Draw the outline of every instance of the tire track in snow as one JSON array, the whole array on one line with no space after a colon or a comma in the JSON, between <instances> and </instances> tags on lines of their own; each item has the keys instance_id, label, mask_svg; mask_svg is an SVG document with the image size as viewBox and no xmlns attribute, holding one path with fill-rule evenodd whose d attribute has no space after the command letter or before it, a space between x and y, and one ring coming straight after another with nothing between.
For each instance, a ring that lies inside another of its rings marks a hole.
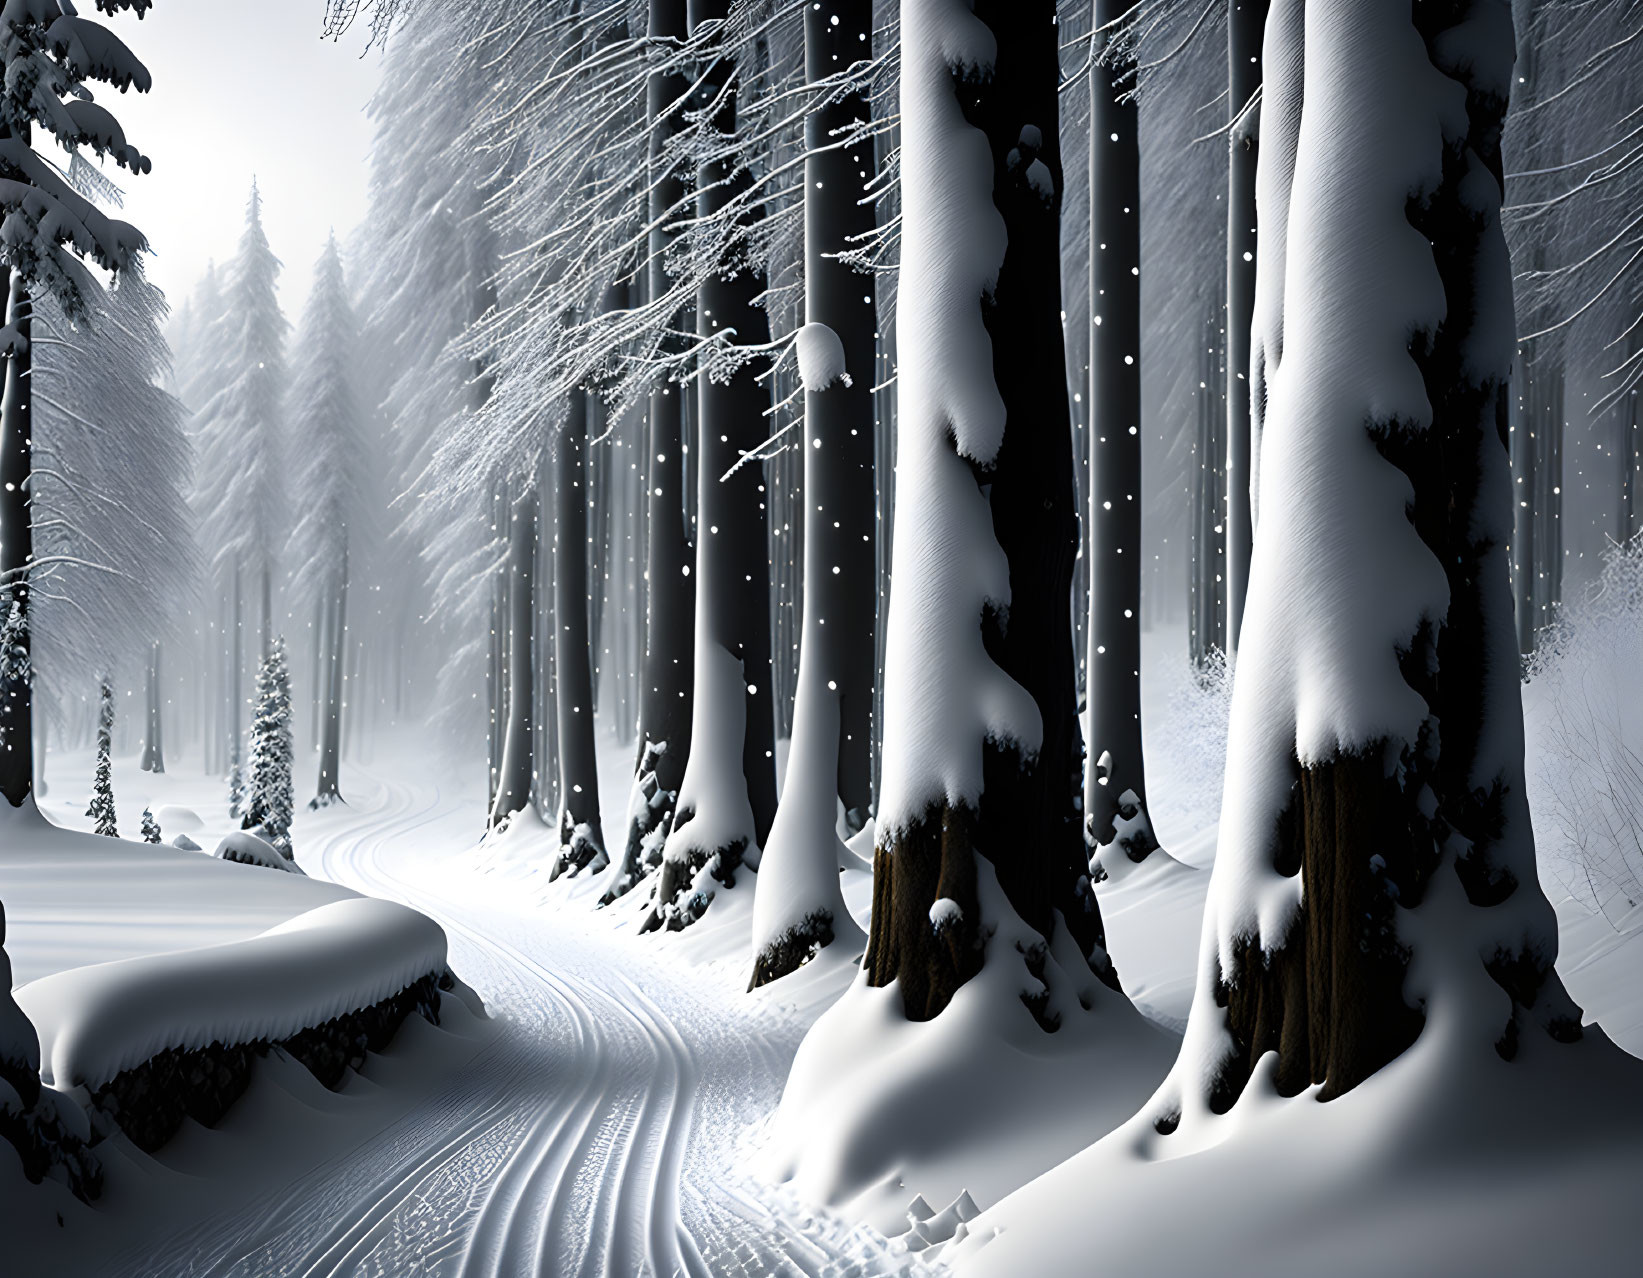
<instances>
[{"instance_id":1,"label":"tire track in snow","mask_svg":"<svg viewBox=\"0 0 1643 1278\"><path fill-rule=\"evenodd\" d=\"M498 1025L496 1039L423 1109L263 1201L253 1213L202 1223L132 1274L263 1278L267 1275L492 1278L586 1275L715 1278L725 1275L867 1278L909 1272L910 1262L859 1231L784 1208L733 1170L748 1112L772 1103L791 1050L791 1036L774 1043L750 1013L728 1024L724 1011L641 947L620 944L596 923L545 911L533 915L450 889L470 868L465 813L439 793L377 774L380 800L333 816L302 859L328 879L416 907L440 921L450 939L453 968L480 992ZM406 841L454 820L440 868L406 862Z\"/></svg>"}]
</instances>

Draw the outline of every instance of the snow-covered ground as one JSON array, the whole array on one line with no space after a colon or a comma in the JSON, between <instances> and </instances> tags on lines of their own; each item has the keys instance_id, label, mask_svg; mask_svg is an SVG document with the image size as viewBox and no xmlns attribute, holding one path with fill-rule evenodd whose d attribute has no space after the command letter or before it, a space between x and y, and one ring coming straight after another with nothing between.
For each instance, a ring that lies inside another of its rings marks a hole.
<instances>
[{"instance_id":1,"label":"snow-covered ground","mask_svg":"<svg viewBox=\"0 0 1643 1278\"><path fill-rule=\"evenodd\" d=\"M93 1209L48 1185L40 1191L71 1225L44 1238L56 1275L910 1274L921 1269L907 1242L884 1239L801 1204L759 1171L771 1119L801 1037L852 978L854 954L825 952L820 961L755 994L747 994L751 876L717 900L701 923L679 935L638 936L639 899L592 909L600 884L587 878L546 883L552 835L538 822L476 847L484 809L476 786L409 755L344 770L350 804L299 814L293 835L307 878L181 854L65 836L90 846L82 873L52 873L38 858L0 869L20 982L90 960L243 939L348 888L403 902L428 913L445 928L453 970L480 994L493 1021L448 1000L440 1029L413 1018L388 1050L333 1094L277 1056L216 1130L192 1124L156 1156L104 1143L109 1189ZM1121 980L1146 1013L1168 1029L1186 1015L1212 829L1135 868L1120 867L1100 889L1109 943ZM1643 1056L1643 914L1608 921L1565 897L1560 968L1575 996L1623 1047ZM184 760L157 778L116 759L122 828L146 805L187 807L201 818L191 836L207 849L227 824L220 783ZM209 921L164 907L194 857L200 870L257 884ZM81 825L84 756L61 755L47 800L56 819ZM624 808L628 751L602 739L602 797L607 814ZM870 903L868 875L843 876L847 905L864 926Z\"/></svg>"}]
</instances>

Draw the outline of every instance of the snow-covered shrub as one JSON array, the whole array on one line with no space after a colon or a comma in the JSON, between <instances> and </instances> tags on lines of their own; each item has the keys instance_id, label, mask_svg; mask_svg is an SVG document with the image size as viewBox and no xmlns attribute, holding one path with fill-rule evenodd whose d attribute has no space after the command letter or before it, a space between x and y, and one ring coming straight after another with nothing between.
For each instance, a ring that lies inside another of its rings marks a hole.
<instances>
[{"instance_id":1,"label":"snow-covered shrub","mask_svg":"<svg viewBox=\"0 0 1643 1278\"><path fill-rule=\"evenodd\" d=\"M1220 814L1233 674L1223 651L1212 648L1201 666L1190 662L1181 663L1158 720L1147 724L1149 797L1152 818L1166 848L1217 822Z\"/></svg>"},{"instance_id":2,"label":"snow-covered shrub","mask_svg":"<svg viewBox=\"0 0 1643 1278\"><path fill-rule=\"evenodd\" d=\"M1556 622L1544 632L1529 667L1523 700L1527 740L1527 782L1541 874L1593 909L1624 911L1643 900L1643 605L1643 536L1613 548L1597 580L1582 597L1566 601Z\"/></svg>"},{"instance_id":3,"label":"snow-covered shrub","mask_svg":"<svg viewBox=\"0 0 1643 1278\"><path fill-rule=\"evenodd\" d=\"M148 843L157 844L162 841L162 828L155 818L150 808L145 807L141 817L141 832L143 840Z\"/></svg>"},{"instance_id":4,"label":"snow-covered shrub","mask_svg":"<svg viewBox=\"0 0 1643 1278\"><path fill-rule=\"evenodd\" d=\"M223 838L213 855L222 860L301 874L302 870L264 835L261 827L235 831Z\"/></svg>"}]
</instances>

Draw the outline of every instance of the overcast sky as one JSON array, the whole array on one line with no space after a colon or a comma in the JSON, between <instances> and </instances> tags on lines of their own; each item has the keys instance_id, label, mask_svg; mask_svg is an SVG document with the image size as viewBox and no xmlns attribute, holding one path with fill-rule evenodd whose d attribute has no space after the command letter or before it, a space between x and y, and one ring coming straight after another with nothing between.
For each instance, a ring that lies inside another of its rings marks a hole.
<instances>
[{"instance_id":1,"label":"overcast sky","mask_svg":"<svg viewBox=\"0 0 1643 1278\"><path fill-rule=\"evenodd\" d=\"M176 309L189 296L209 260L231 258L241 233L253 174L262 190L265 225L272 248L283 263L280 299L293 323L308 292L314 263L332 226L341 240L363 218L370 131L364 109L380 73L381 53L364 51L364 27L338 44L319 40L323 0L160 0L141 22L125 14L110 23L153 74L153 90L145 96L99 86L98 100L115 111L132 143L153 160L153 172L139 176L109 168L128 196L121 216L145 231L155 251L147 266Z\"/></svg>"}]
</instances>

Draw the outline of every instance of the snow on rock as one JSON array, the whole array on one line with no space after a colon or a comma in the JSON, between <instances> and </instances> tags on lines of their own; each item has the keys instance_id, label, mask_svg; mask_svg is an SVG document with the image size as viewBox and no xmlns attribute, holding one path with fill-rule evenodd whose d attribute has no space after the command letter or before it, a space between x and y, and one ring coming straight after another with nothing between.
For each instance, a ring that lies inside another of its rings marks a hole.
<instances>
[{"instance_id":1,"label":"snow on rock","mask_svg":"<svg viewBox=\"0 0 1643 1278\"><path fill-rule=\"evenodd\" d=\"M153 815L163 830L178 832L197 832L203 828L203 821L196 811L191 808L176 804L163 804L153 809Z\"/></svg>"},{"instance_id":2,"label":"snow on rock","mask_svg":"<svg viewBox=\"0 0 1643 1278\"><path fill-rule=\"evenodd\" d=\"M953 898L943 897L936 900L929 909L928 916L932 929L939 934L949 928L955 926L963 920L962 907Z\"/></svg>"},{"instance_id":3,"label":"snow on rock","mask_svg":"<svg viewBox=\"0 0 1643 1278\"><path fill-rule=\"evenodd\" d=\"M818 321L803 324L796 336L796 347L801 383L806 391L820 392L841 381L847 387L854 383L845 366L845 355L841 340L832 328Z\"/></svg>"},{"instance_id":4,"label":"snow on rock","mask_svg":"<svg viewBox=\"0 0 1643 1278\"><path fill-rule=\"evenodd\" d=\"M304 873L294 862L273 845L252 830L232 831L221 840L213 855L221 860L298 874Z\"/></svg>"},{"instance_id":5,"label":"snow on rock","mask_svg":"<svg viewBox=\"0 0 1643 1278\"><path fill-rule=\"evenodd\" d=\"M446 971L446 939L438 923L408 907L372 898L358 897L325 904L246 940L67 969L19 988L16 999L40 1034L43 1079L57 1087L96 1086L168 1049L195 1050L217 1042L227 1045L282 1039L392 996L423 977Z\"/></svg>"},{"instance_id":6,"label":"snow on rock","mask_svg":"<svg viewBox=\"0 0 1643 1278\"><path fill-rule=\"evenodd\" d=\"M171 845L179 850L190 851L202 851L201 846L185 833L179 833L170 840Z\"/></svg>"}]
</instances>

